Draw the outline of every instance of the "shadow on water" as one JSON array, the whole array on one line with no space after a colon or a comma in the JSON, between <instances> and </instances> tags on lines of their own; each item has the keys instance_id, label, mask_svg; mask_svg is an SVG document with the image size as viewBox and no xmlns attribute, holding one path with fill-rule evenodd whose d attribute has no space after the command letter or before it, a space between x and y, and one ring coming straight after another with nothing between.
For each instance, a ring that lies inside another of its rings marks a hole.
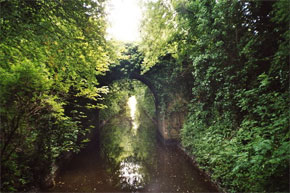
<instances>
[{"instance_id":1,"label":"shadow on water","mask_svg":"<svg viewBox=\"0 0 290 193\"><path fill-rule=\"evenodd\" d=\"M149 120L142 118L137 131L132 128L132 120L124 115L113 120L104 128L100 132L100 140L94 139L88 144L87 148L73 158L60 172L56 179L56 185L52 192L218 192L210 183L205 181L204 177L199 173L198 169L194 168L190 162L180 153L176 147L171 147L165 146L156 140L156 130Z\"/></svg>"}]
</instances>

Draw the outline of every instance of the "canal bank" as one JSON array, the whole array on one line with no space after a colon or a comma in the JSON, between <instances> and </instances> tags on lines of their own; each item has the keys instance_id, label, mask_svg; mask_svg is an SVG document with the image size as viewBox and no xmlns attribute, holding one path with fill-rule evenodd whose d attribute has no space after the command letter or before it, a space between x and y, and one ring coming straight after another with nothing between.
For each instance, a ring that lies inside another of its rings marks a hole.
<instances>
[{"instance_id":1,"label":"canal bank","mask_svg":"<svg viewBox=\"0 0 290 193\"><path fill-rule=\"evenodd\" d=\"M199 170L201 175L215 187L218 191L219 192L223 193L227 193L227 191L223 188L222 188L220 183L216 181L213 180L210 173L201 168L197 161L196 162L196 158L188 153L185 148L184 148L178 143L175 144L175 145L179 151L193 166Z\"/></svg>"},{"instance_id":2,"label":"canal bank","mask_svg":"<svg viewBox=\"0 0 290 193\"><path fill-rule=\"evenodd\" d=\"M222 193L227 193L226 189L222 188L220 182L214 181L212 178L210 173L201 168L197 161L196 160L195 156L191 155L186 150L180 143L181 142L175 139L171 139L165 140L160 133L161 132L157 132L157 138L159 142L166 146L176 147L181 154L185 158L193 165L208 182L210 182L213 187L215 187L215 189Z\"/></svg>"}]
</instances>

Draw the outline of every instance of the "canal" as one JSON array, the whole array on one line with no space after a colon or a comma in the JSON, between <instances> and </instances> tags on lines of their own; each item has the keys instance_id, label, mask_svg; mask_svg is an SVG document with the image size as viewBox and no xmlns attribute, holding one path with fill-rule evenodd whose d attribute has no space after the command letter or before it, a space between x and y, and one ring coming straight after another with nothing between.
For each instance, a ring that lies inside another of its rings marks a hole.
<instances>
[{"instance_id":1,"label":"canal","mask_svg":"<svg viewBox=\"0 0 290 193\"><path fill-rule=\"evenodd\" d=\"M190 161L185 158L181 152L174 146L165 146L157 140L157 130L151 120L141 112L136 117L136 110L134 106L136 103L135 99L130 98L128 103L130 107L130 112L125 112L110 120L100 131L98 138L92 139L86 148L77 155L64 167L60 171L56 179L56 186L50 192L218 192L200 173L198 169L194 167Z\"/></svg>"}]
</instances>

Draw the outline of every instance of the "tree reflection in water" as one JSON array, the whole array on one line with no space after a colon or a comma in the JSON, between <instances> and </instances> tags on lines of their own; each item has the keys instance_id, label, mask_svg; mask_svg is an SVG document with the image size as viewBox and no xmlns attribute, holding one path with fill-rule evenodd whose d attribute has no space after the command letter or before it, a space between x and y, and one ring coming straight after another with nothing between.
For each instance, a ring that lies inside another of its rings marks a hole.
<instances>
[{"instance_id":1,"label":"tree reflection in water","mask_svg":"<svg viewBox=\"0 0 290 193\"><path fill-rule=\"evenodd\" d=\"M135 135L136 135L137 130L139 125L139 120L138 120L136 115L137 101L135 96L131 96L128 100L128 103L127 103L129 107L130 111L130 117L132 121L132 128Z\"/></svg>"},{"instance_id":2,"label":"tree reflection in water","mask_svg":"<svg viewBox=\"0 0 290 193\"><path fill-rule=\"evenodd\" d=\"M109 107L102 111L100 115L104 127L100 127L100 133L99 140L91 141L85 149L71 161L65 169L61 172L56 181L56 186L53 191L56 192L158 192L216 192L217 190L204 180L197 169L193 168L191 163L189 163L175 147L166 147L156 141L156 130L149 117L155 116L155 108L153 95L144 86L133 82L123 81L112 85L110 93L105 100L105 105ZM128 101L131 96L135 96L138 103L132 119ZM133 130L133 121L139 121L137 128Z\"/></svg>"},{"instance_id":3,"label":"tree reflection in water","mask_svg":"<svg viewBox=\"0 0 290 193\"><path fill-rule=\"evenodd\" d=\"M130 113L126 112L121 114L110 121L107 126L102 129L101 134L101 140L102 138L101 147L103 158L107 160L107 169L108 173L116 175L113 176L113 184L118 187L122 188L124 190L135 190L142 189L148 182L150 180L149 171L156 163L154 165L154 148L156 141L155 135L156 131L151 121L144 115L135 108L136 112L132 113L132 109L126 107L126 111L131 111ZM130 104L136 105L134 98L129 98L128 106Z\"/></svg>"}]
</instances>

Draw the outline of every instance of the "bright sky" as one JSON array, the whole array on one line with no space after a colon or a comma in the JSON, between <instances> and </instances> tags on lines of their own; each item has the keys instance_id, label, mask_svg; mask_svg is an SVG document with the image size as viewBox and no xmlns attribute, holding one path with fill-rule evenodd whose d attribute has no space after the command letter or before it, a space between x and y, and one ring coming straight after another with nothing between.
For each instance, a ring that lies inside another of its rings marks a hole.
<instances>
[{"instance_id":1,"label":"bright sky","mask_svg":"<svg viewBox=\"0 0 290 193\"><path fill-rule=\"evenodd\" d=\"M108 19L110 23L110 25L107 31L109 35L109 39L113 37L114 38L121 41L128 42L138 41L140 37L139 31L139 27L142 15L141 8L138 3L139 3L139 0L109 0L109 5L107 8L108 15Z\"/></svg>"}]
</instances>

